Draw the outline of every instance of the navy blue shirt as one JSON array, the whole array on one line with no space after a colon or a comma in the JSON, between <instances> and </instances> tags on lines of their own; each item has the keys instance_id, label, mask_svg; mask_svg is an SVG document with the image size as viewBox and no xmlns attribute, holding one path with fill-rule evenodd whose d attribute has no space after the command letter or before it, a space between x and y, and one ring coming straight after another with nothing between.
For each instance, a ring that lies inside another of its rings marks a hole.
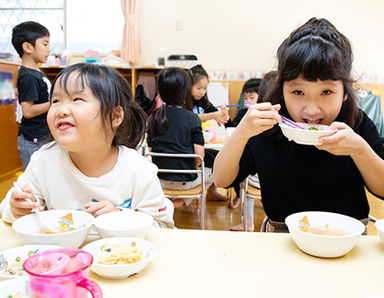
<instances>
[{"instance_id":1,"label":"navy blue shirt","mask_svg":"<svg viewBox=\"0 0 384 298\"><path fill-rule=\"evenodd\" d=\"M238 175L232 185L242 182L248 175L259 174L263 206L267 216L274 221L283 222L288 215L302 211L324 211L340 213L359 219L367 218L369 214L369 206L365 191L365 184L363 178L351 157L347 156L337 156L319 149L314 146L300 145L283 137L279 129L279 138L272 137L266 132L252 138L248 142L241 157ZM361 121L355 129L356 133L363 137L379 156L384 160L384 145L373 122L363 112Z\"/></svg>"},{"instance_id":2,"label":"navy blue shirt","mask_svg":"<svg viewBox=\"0 0 384 298\"><path fill-rule=\"evenodd\" d=\"M202 130L201 122L197 115L183 108L166 106L166 114L169 124L167 131L164 135L152 134L149 131L147 138L148 146L151 147L153 152L162 153L194 154L194 149L193 144L204 146L204 140ZM191 158L186 159L166 158L153 157L153 161L159 168L172 169L195 169L195 160ZM191 181L197 178L197 174L183 174L159 173L159 178L172 181ZM150 117L150 121L149 128L151 125L152 117Z\"/></svg>"},{"instance_id":3,"label":"navy blue shirt","mask_svg":"<svg viewBox=\"0 0 384 298\"><path fill-rule=\"evenodd\" d=\"M43 72L21 66L18 73L17 84L18 93L20 103L28 101L33 101L34 104L41 104L49 101L50 82ZM47 123L47 112L31 118L26 118L22 117L21 123L19 126L19 135L23 134L26 139L31 140L35 138L39 140L44 140L50 133Z\"/></svg>"}]
</instances>

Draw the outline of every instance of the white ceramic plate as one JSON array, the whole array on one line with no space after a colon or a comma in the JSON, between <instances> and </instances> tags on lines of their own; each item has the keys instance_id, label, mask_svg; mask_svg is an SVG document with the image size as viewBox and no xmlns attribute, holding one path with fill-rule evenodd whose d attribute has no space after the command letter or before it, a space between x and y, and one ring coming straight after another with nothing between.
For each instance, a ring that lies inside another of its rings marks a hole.
<instances>
[{"instance_id":1,"label":"white ceramic plate","mask_svg":"<svg viewBox=\"0 0 384 298\"><path fill-rule=\"evenodd\" d=\"M29 296L28 294L27 296L28 290L28 280L25 276L21 278L4 280L5 281L0 281L0 298L19 297L28 298Z\"/></svg>"},{"instance_id":2,"label":"white ceramic plate","mask_svg":"<svg viewBox=\"0 0 384 298\"><path fill-rule=\"evenodd\" d=\"M92 265L90 269L97 274L103 277L111 279L123 279L133 274L138 273L146 267L153 255L155 251L153 244L148 241L139 238L123 237L113 237L109 238L104 238L90 243L84 246L82 249L92 254L94 259ZM135 263L119 265L107 265L98 263L99 255L104 247L108 244L121 244L125 245L132 246L132 243L142 251L143 255L143 259Z\"/></svg>"},{"instance_id":3,"label":"white ceramic plate","mask_svg":"<svg viewBox=\"0 0 384 298\"><path fill-rule=\"evenodd\" d=\"M5 250L0 253L0 279L9 279L16 278L22 276L26 276L26 272L22 268L23 260L25 260L29 257L37 253L48 250L53 249L61 248L60 246L54 245L25 245ZM12 274L12 269L16 271L21 274ZM11 273L7 275L7 273L11 268Z\"/></svg>"}]
</instances>

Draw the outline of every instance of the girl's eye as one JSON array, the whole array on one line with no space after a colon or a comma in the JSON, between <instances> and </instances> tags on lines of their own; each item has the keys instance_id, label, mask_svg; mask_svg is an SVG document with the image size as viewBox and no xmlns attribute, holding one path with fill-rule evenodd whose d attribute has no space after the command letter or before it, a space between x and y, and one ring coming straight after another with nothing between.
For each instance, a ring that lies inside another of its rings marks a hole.
<instances>
[{"instance_id":1,"label":"girl's eye","mask_svg":"<svg viewBox=\"0 0 384 298\"><path fill-rule=\"evenodd\" d=\"M322 95L330 95L332 93L331 90L324 90L323 92L322 90Z\"/></svg>"},{"instance_id":2,"label":"girl's eye","mask_svg":"<svg viewBox=\"0 0 384 298\"><path fill-rule=\"evenodd\" d=\"M74 98L73 101L83 101L83 99L81 98Z\"/></svg>"},{"instance_id":3,"label":"girl's eye","mask_svg":"<svg viewBox=\"0 0 384 298\"><path fill-rule=\"evenodd\" d=\"M59 102L59 100L57 99L52 99L51 102L51 104L54 104Z\"/></svg>"},{"instance_id":4,"label":"girl's eye","mask_svg":"<svg viewBox=\"0 0 384 298\"><path fill-rule=\"evenodd\" d=\"M303 95L304 93L300 90L295 90L294 89L293 94L298 95Z\"/></svg>"}]
</instances>

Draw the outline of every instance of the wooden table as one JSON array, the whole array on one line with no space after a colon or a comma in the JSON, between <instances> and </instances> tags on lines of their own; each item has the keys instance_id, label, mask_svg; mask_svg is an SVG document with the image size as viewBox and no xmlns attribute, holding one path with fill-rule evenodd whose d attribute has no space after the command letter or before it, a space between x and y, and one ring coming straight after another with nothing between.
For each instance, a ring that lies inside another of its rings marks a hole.
<instances>
[{"instance_id":1,"label":"wooden table","mask_svg":"<svg viewBox=\"0 0 384 298\"><path fill-rule=\"evenodd\" d=\"M110 280L99 277L92 273L91 278L101 286L105 297L194 297L296 297L339 297L364 297L384 295L384 248L376 236L362 236L353 250L345 256L337 259L324 259L310 256L298 249L288 234L189 230L172 230L152 229L146 238L156 246L156 254L146 268L138 274L123 280ZM20 245L10 225L0 222L0 250Z\"/></svg>"}]
</instances>

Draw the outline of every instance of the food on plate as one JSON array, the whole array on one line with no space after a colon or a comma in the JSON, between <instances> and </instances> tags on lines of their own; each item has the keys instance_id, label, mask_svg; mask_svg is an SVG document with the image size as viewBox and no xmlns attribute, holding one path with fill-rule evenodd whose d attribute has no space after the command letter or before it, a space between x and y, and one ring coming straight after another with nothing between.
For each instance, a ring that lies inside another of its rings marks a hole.
<instances>
[{"instance_id":1,"label":"food on plate","mask_svg":"<svg viewBox=\"0 0 384 298\"><path fill-rule=\"evenodd\" d=\"M1 253L0 258L0 272L2 275L9 276L22 276L27 275L23 268L24 261L29 257L32 256L38 252L38 249L30 251L29 251L25 257L18 256L12 261L8 261Z\"/></svg>"},{"instance_id":2,"label":"food on plate","mask_svg":"<svg viewBox=\"0 0 384 298\"><path fill-rule=\"evenodd\" d=\"M335 236L339 236L348 235L348 233L341 229L331 227L327 224L322 227L312 227L309 223L307 216L304 216L299 222L299 227L300 231L307 232L320 235Z\"/></svg>"},{"instance_id":3,"label":"food on plate","mask_svg":"<svg viewBox=\"0 0 384 298\"><path fill-rule=\"evenodd\" d=\"M13 294L8 294L4 297L11 298L23 298L24 296L22 293L18 292Z\"/></svg>"},{"instance_id":4,"label":"food on plate","mask_svg":"<svg viewBox=\"0 0 384 298\"><path fill-rule=\"evenodd\" d=\"M11 276L21 276L26 275L26 273L23 268L23 265L24 261L28 258L24 258L18 257L12 262L11 261L8 265L8 261L5 261L4 265L0 267L4 268L3 269L1 272L2 275Z\"/></svg>"},{"instance_id":5,"label":"food on plate","mask_svg":"<svg viewBox=\"0 0 384 298\"><path fill-rule=\"evenodd\" d=\"M315 127L310 127L309 130L318 131L319 129Z\"/></svg>"},{"instance_id":6,"label":"food on plate","mask_svg":"<svg viewBox=\"0 0 384 298\"><path fill-rule=\"evenodd\" d=\"M97 259L97 263L108 265L116 265L129 264L141 261L143 258L143 254L140 249L136 247L136 243L132 242L130 246L123 244L115 244L113 243L104 245L101 249L103 251L99 255Z\"/></svg>"}]
</instances>

